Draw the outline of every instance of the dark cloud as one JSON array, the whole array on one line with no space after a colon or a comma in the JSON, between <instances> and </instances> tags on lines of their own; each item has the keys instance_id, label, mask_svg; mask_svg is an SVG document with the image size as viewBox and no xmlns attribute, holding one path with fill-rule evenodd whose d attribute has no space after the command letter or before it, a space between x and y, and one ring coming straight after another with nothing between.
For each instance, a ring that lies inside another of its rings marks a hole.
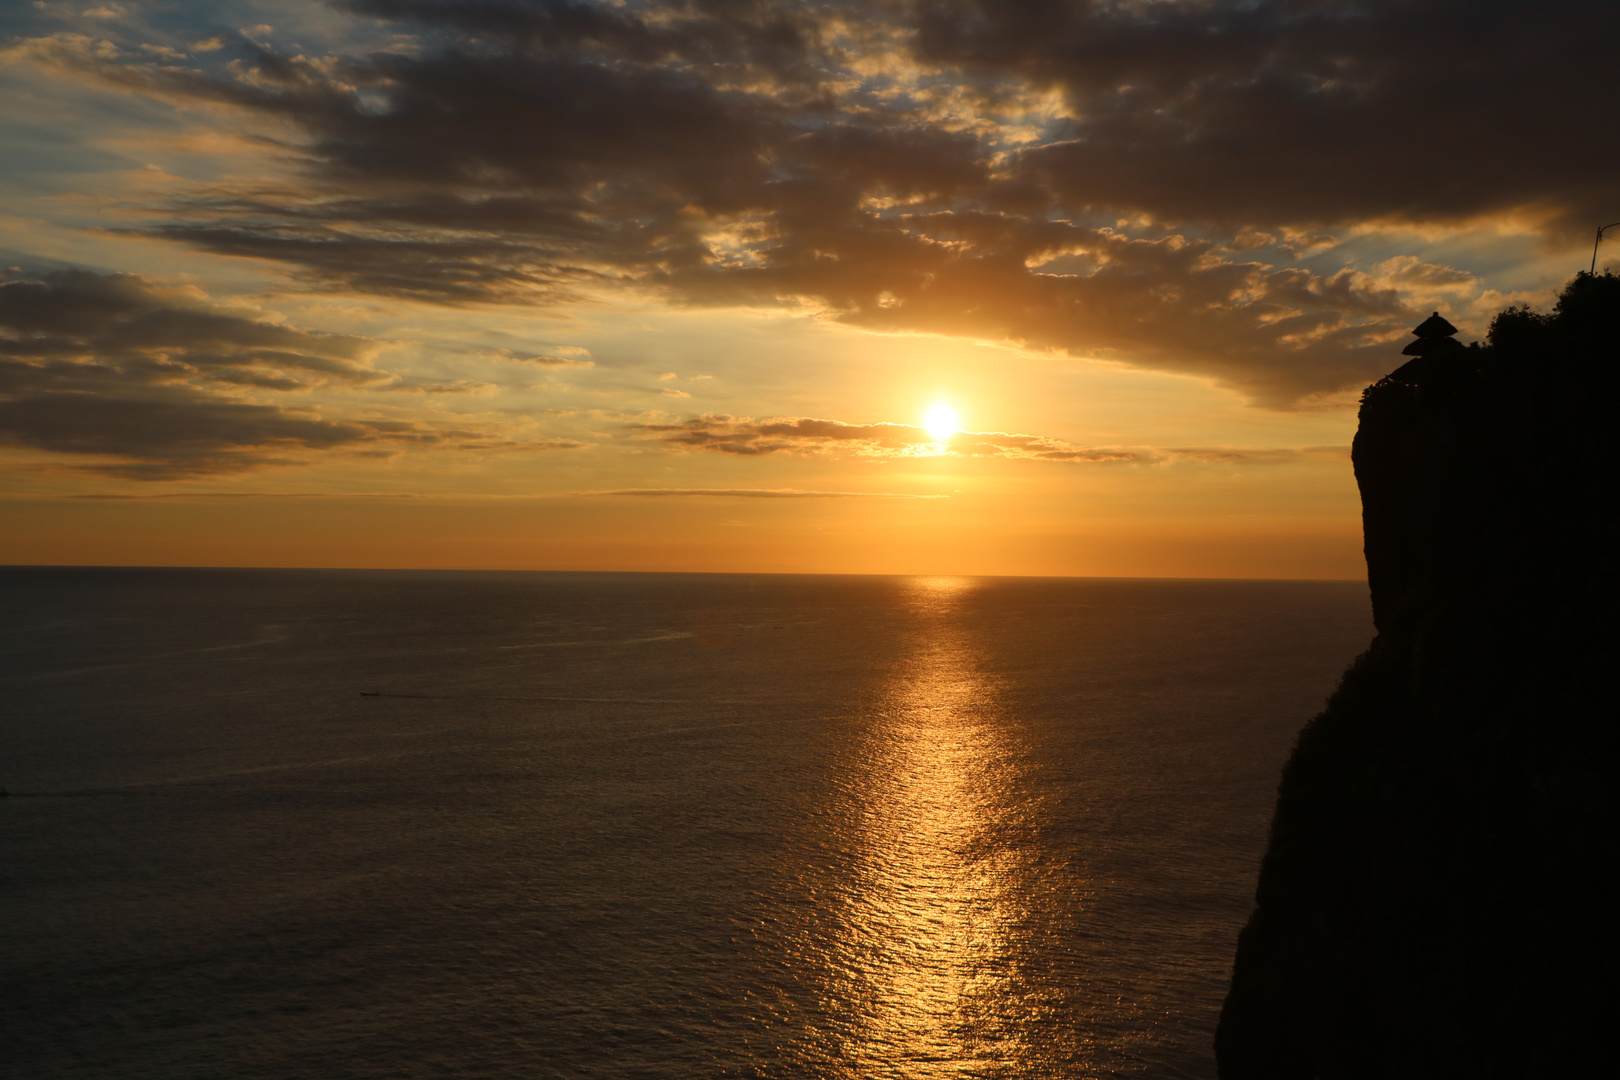
<instances>
[{"instance_id":1,"label":"dark cloud","mask_svg":"<svg viewBox=\"0 0 1620 1080\"><path fill-rule=\"evenodd\" d=\"M924 330L998 339L1123 359L1165 370L1215 377L1267 404L1288 405L1309 394L1367 383L1391 366L1389 340L1403 335L1416 316L1395 290L1360 272L1347 270L1328 275L1223 256L1211 241L1134 239L1111 228L1088 229L1065 222L1031 222L974 212L918 215L838 241L810 235L781 242L775 266L722 271L711 268L675 275L678 291L717 303L762 302L800 290L827 297L845 322L882 330ZM855 268L847 271L821 253L839 250Z\"/></svg>"},{"instance_id":2,"label":"dark cloud","mask_svg":"<svg viewBox=\"0 0 1620 1080\"><path fill-rule=\"evenodd\" d=\"M375 434L358 425L334 423L270 406L221 401L195 394L170 392L155 398L26 392L20 396L0 400L0 441L61 453L95 455L127 460L95 466L95 470L132 478L161 479L241 471L260 466L291 463L294 451L326 449L367 440Z\"/></svg>"},{"instance_id":3,"label":"dark cloud","mask_svg":"<svg viewBox=\"0 0 1620 1080\"><path fill-rule=\"evenodd\" d=\"M1589 129L1593 107L1610 99L1608 51L1620 35L1620 6L1581 0L1537 4L1451 0L1256 0L1252 3L951 0L931 4L669 3L636 6L553 0L349 0L350 10L395 23L419 42L415 51L313 58L250 42L180 61L114 54L87 39L37 40L22 51L146 93L241 109L277 123L304 175L296 186L221 184L177 198L147 231L214 252L280 261L310 283L443 303L563 303L615 283L660 290L678 304L809 303L855 326L1005 339L1217 379L1270 406L1290 406L1364 384L1392 366L1402 332L1427 310L1410 297L1470 284L1455 271L1411 265L1376 274L1303 268L1297 261L1334 243L1333 230L1368 222L1443 223L1512 211L1563 233L1611 218L1620 144Z\"/></svg>"},{"instance_id":4,"label":"dark cloud","mask_svg":"<svg viewBox=\"0 0 1620 1080\"><path fill-rule=\"evenodd\" d=\"M985 80L1013 79L1061 91L1074 118L1061 125L1050 142L1019 154L1016 169L1067 202L1147 212L1166 219L1256 224L1342 223L1378 217L1429 223L1522 208L1549 212L1579 234L1615 216L1612 177L1620 164L1620 144L1590 132L1593 105L1611 100L1612 43L1620 37L1620 8L1606 0L1527 2L1459 0L1265 0L1237 5L1199 2L1048 4L1030 0L949 0L917 6L917 57Z\"/></svg>"},{"instance_id":5,"label":"dark cloud","mask_svg":"<svg viewBox=\"0 0 1620 1080\"><path fill-rule=\"evenodd\" d=\"M194 289L161 286L134 275L64 271L40 279L0 282L0 443L105 460L79 467L137 479L164 479L243 471L298 460L312 452L369 449L476 436L472 433L437 433L412 423L373 420L335 421L309 411L240 398L243 389L284 393L333 384L365 387L389 380L368 362L377 343L350 336L318 333L268 323L214 304Z\"/></svg>"},{"instance_id":6,"label":"dark cloud","mask_svg":"<svg viewBox=\"0 0 1620 1080\"><path fill-rule=\"evenodd\" d=\"M383 19L452 28L475 38L493 38L541 50L590 54L648 64L677 60L744 74L766 72L783 81L815 83L822 36L819 16L833 9L830 4L818 11L807 6L745 0L663 3L653 19L641 18L620 7L568 0L344 0L339 6Z\"/></svg>"},{"instance_id":7,"label":"dark cloud","mask_svg":"<svg viewBox=\"0 0 1620 1080\"><path fill-rule=\"evenodd\" d=\"M389 219L389 211L353 200L318 206L283 203L274 214L252 219L238 216L238 199L193 199L182 206L187 220L163 222L145 231L151 235L182 242L213 253L279 261L295 267L295 278L318 290L337 285L356 291L441 304L511 302L560 304L580 299L579 284L608 276L567 262L567 254L494 236L468 235Z\"/></svg>"},{"instance_id":8,"label":"dark cloud","mask_svg":"<svg viewBox=\"0 0 1620 1080\"><path fill-rule=\"evenodd\" d=\"M318 333L282 326L213 304L196 288L161 287L136 275L59 271L34 280L0 281L0 356L28 364L47 363L47 369L66 379L92 370L117 371L122 378L158 383L211 380L237 382L255 376L275 380L276 386L311 387L329 384L369 385L391 379L370 365L378 343L350 335ZM48 366L53 360L71 363L72 367Z\"/></svg>"}]
</instances>

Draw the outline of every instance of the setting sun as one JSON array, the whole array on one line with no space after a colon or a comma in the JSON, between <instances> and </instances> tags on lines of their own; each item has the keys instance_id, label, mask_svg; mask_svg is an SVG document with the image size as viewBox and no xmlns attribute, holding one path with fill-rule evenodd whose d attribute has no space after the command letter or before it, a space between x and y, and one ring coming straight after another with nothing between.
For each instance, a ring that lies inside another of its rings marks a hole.
<instances>
[{"instance_id":1,"label":"setting sun","mask_svg":"<svg viewBox=\"0 0 1620 1080\"><path fill-rule=\"evenodd\" d=\"M944 402L937 402L927 411L924 421L924 427L936 441L946 441L959 430L959 418L954 408Z\"/></svg>"}]
</instances>

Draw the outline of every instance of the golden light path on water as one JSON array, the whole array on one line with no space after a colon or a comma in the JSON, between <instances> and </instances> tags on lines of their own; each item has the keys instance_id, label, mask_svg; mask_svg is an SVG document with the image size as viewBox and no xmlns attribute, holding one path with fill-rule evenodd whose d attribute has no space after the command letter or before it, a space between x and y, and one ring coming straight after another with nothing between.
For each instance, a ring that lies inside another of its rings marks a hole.
<instances>
[{"instance_id":1,"label":"golden light path on water","mask_svg":"<svg viewBox=\"0 0 1620 1080\"><path fill-rule=\"evenodd\" d=\"M1017 848L999 841L1016 827L1021 800L1007 797L1019 770L992 681L980 673L977 655L956 614L975 583L965 579L933 578L908 581L910 609L916 620L915 646L895 669L873 705L858 777L851 782L852 830L859 846L857 880L840 922L840 966L849 979L842 994L853 1009L843 1054L851 1077L1031 1076L1045 1072L1053 1024L1039 997L1020 990L1021 956L1031 943L1017 940L1028 926L1030 882Z\"/></svg>"}]
</instances>

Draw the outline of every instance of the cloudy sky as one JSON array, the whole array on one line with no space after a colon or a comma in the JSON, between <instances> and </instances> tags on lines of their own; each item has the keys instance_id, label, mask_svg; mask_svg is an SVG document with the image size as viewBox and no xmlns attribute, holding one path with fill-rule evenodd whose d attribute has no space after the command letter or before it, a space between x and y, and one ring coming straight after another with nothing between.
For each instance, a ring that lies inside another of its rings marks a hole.
<instances>
[{"instance_id":1,"label":"cloudy sky","mask_svg":"<svg viewBox=\"0 0 1620 1080\"><path fill-rule=\"evenodd\" d=\"M1326 0L858 3L487 0L40 0L0 10L0 562L52 562L1324 577L1360 577L1359 507L1347 457L1359 389L1396 365L1411 327L1437 309L1475 340L1503 305L1544 303L1590 257L1594 228L1620 217L1620 133L1607 129L1620 10L1613 2ZM955 410L954 435L928 428L930 408Z\"/></svg>"}]
</instances>

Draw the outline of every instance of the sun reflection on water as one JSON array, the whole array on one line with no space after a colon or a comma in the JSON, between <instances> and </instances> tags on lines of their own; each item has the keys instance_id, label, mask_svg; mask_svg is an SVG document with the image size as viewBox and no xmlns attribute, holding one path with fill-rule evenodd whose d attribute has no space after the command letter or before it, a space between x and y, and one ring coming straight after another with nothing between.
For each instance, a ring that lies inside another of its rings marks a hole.
<instances>
[{"instance_id":1,"label":"sun reflection on water","mask_svg":"<svg viewBox=\"0 0 1620 1080\"><path fill-rule=\"evenodd\" d=\"M849 1017L844 1057L852 1076L905 1077L1031 1075L1040 1053L1027 1037L1039 1003L1020 999L1015 936L1025 920L1027 889L1021 888L1017 854L999 842L1020 805L1004 789L1016 780L1015 749L1007 736L994 681L981 673L976 654L956 615L978 584L969 579L930 578L908 581L908 604L915 621L915 646L891 675L874 704L853 792L858 879L842 919L840 943L849 1001L857 1015Z\"/></svg>"}]
</instances>

